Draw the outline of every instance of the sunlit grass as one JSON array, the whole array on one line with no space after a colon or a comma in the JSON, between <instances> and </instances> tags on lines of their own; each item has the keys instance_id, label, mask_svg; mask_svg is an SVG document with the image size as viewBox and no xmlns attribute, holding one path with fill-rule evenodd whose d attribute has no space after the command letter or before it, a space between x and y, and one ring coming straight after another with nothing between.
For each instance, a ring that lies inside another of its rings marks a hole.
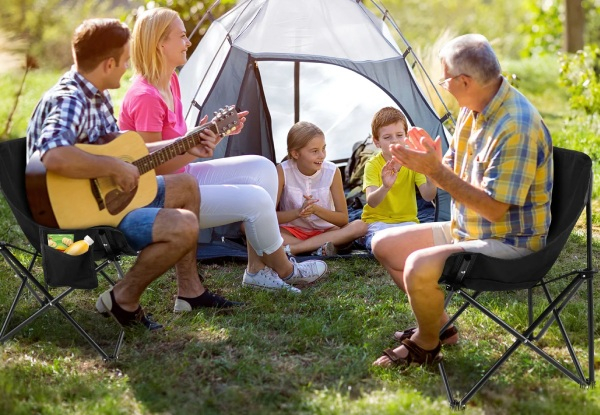
<instances>
[{"instance_id":1,"label":"sunlit grass","mask_svg":"<svg viewBox=\"0 0 600 415\"><path fill-rule=\"evenodd\" d=\"M241 288L244 264L231 262L199 265L209 288L247 305L234 311L206 310L184 314L172 313L176 285L172 271L153 283L142 297L142 305L166 326L162 332L148 333L141 330L128 330L119 361L104 364L96 353L55 310L41 316L10 341L0 346L0 414L188 414L192 413L213 414L241 413L248 414L451 414L437 369L414 368L403 371L375 368L370 365L386 347L394 346L390 336L395 330L415 325L406 296L399 291L374 259L359 259L329 261L330 273L327 279L303 292L301 296ZM539 413L562 414L592 414L600 409L598 390L582 390L525 348L517 352L471 401L466 411L471 414ZM461 338L458 346L444 348L446 367L457 393L465 391L514 340L481 314L470 308L458 322ZM63 302L72 315L107 348L118 333L114 322L93 312L95 299L107 287L104 282L97 290L77 292ZM489 308L522 329L527 323L526 296L521 293L488 294L484 301ZM563 311L565 327L574 333L573 341L580 354L586 343L584 297L578 294L574 303ZM584 252L583 237L575 232L553 271L553 275L578 266ZM18 283L2 260L0 264L0 316L4 316ZM544 340L544 349L563 360L569 358L554 327ZM35 310L35 303L31 297L16 310L18 320ZM540 309L544 301L539 291L536 295L536 310ZM0 229L11 228L10 219L3 219ZM0 214L7 210L4 201L0 201ZM594 252L596 264L600 259L597 248ZM452 302L449 310L456 310L457 304ZM133 260L127 257L125 267Z\"/></svg>"}]
</instances>

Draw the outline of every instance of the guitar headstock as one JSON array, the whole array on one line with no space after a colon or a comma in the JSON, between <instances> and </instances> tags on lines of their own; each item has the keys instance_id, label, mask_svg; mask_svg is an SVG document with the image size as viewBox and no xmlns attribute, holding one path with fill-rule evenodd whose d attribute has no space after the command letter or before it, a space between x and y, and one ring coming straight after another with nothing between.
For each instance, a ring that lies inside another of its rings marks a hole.
<instances>
[{"instance_id":1,"label":"guitar headstock","mask_svg":"<svg viewBox=\"0 0 600 415\"><path fill-rule=\"evenodd\" d=\"M214 117L212 121L217 133L222 137L230 134L236 130L239 123L237 110L234 105L232 105L220 109L214 113Z\"/></svg>"}]
</instances>

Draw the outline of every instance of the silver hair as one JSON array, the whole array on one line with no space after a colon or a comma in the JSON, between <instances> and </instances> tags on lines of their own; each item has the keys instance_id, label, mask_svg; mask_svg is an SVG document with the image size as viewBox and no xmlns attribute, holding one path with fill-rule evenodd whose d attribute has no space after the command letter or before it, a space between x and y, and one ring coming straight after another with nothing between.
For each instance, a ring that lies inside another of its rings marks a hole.
<instances>
[{"instance_id":1,"label":"silver hair","mask_svg":"<svg viewBox=\"0 0 600 415\"><path fill-rule=\"evenodd\" d=\"M440 58L446 66L448 73L455 76L462 74L467 75L474 79L481 84L485 84L498 78L501 74L501 67L496 55L489 42L483 35L477 34L466 34L453 39L442 48L439 55Z\"/></svg>"}]
</instances>

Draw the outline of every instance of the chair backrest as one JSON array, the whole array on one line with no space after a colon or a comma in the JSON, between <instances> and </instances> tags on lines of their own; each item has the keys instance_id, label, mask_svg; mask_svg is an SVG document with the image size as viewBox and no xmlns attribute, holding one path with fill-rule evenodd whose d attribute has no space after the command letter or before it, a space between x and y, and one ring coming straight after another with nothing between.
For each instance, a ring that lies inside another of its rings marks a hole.
<instances>
[{"instance_id":1,"label":"chair backrest","mask_svg":"<svg viewBox=\"0 0 600 415\"><path fill-rule=\"evenodd\" d=\"M455 254L447 261L442 277L440 281L452 285L457 282L456 270L460 267L459 258L464 255L470 255L475 257L470 263L469 268L473 273L468 272L460 282L460 286L480 291L498 291L530 288L539 282L550 270L560 254L590 197L593 177L592 162L589 156L581 152L555 147L553 151L554 171L554 181L551 206L552 218L546 246L541 250L525 257L509 260L489 257L481 254Z\"/></svg>"},{"instance_id":2,"label":"chair backrest","mask_svg":"<svg viewBox=\"0 0 600 415\"><path fill-rule=\"evenodd\" d=\"M0 187L20 227L31 244L36 250L40 250L40 243L39 226L33 219L30 211L25 189L25 170L27 162L26 157L26 138L16 139L0 142Z\"/></svg>"},{"instance_id":3,"label":"chair backrest","mask_svg":"<svg viewBox=\"0 0 600 415\"><path fill-rule=\"evenodd\" d=\"M581 152L554 147L554 181L551 206L552 218L548 239L549 244L568 238L591 196L593 175L592 168L592 161L589 156Z\"/></svg>"}]
</instances>

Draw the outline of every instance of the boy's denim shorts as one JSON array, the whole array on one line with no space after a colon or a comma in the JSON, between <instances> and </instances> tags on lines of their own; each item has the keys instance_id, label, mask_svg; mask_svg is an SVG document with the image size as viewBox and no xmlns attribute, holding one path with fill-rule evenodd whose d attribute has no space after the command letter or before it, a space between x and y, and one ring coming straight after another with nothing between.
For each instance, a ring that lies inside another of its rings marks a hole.
<instances>
[{"instance_id":1,"label":"boy's denim shorts","mask_svg":"<svg viewBox=\"0 0 600 415\"><path fill-rule=\"evenodd\" d=\"M140 251L153 242L152 235L153 226L159 211L164 207L165 199L165 182L163 176L156 176L158 188L156 197L150 204L142 208L136 209L128 213L122 220L117 228L124 234L127 241L131 247L137 251Z\"/></svg>"}]
</instances>

